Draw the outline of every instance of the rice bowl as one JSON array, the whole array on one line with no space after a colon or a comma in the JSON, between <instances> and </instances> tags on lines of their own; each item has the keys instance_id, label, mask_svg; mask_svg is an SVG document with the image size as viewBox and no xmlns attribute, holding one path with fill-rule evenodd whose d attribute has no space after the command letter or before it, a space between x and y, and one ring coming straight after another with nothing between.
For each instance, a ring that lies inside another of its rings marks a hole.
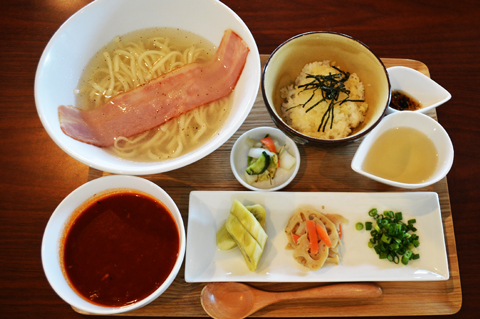
<instances>
[{"instance_id":1,"label":"rice bowl","mask_svg":"<svg viewBox=\"0 0 480 319\"><path fill-rule=\"evenodd\" d=\"M380 58L373 53L365 44L347 35L333 32L321 31L314 31L297 35L287 40L278 46L270 56L263 70L261 84L263 98L268 111L275 125L282 130L296 142L302 144L311 143L317 145L337 145L355 140L364 136L380 122L388 106L390 98L390 84L387 72ZM313 62L326 61L334 62L344 71L357 75L365 89L365 97L364 102L368 104L368 108L364 115L365 119L347 136L333 139L328 139L307 135L292 127L282 115L281 109L285 99L281 93L281 89L293 84L305 66Z\"/></svg>"},{"instance_id":2,"label":"rice bowl","mask_svg":"<svg viewBox=\"0 0 480 319\"><path fill-rule=\"evenodd\" d=\"M306 135L318 138L327 139L337 139L346 137L357 127L363 122L368 108L368 103L354 101L364 101L365 95L365 90L363 84L355 73L341 78L342 81L336 82L337 86L342 85L346 93L340 92L338 99L342 102L333 108L332 112L328 111L331 103L322 96L325 94L320 94L318 87L324 85L324 82L333 82L332 75L343 75L336 70L341 70L341 66L335 66L335 62L325 61L311 62L305 66L299 76L296 78L295 83L281 89L281 94L285 101L282 105L281 112L284 120L293 128Z\"/></svg>"}]
</instances>

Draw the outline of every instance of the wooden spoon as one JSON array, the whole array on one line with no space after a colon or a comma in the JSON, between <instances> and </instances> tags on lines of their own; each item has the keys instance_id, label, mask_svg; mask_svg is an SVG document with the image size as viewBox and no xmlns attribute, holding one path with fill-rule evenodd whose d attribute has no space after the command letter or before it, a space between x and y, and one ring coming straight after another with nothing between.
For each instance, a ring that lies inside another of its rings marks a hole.
<instances>
[{"instance_id":1,"label":"wooden spoon","mask_svg":"<svg viewBox=\"0 0 480 319\"><path fill-rule=\"evenodd\" d=\"M216 319L229 319L244 318L269 305L281 301L299 299L320 298L337 299L374 298L382 295L382 289L378 285L371 283L351 283L327 285L304 290L288 292L271 292L263 291L241 283L229 282L221 282L219 283L209 283L203 289L201 295L201 303L207 314Z\"/></svg>"}]
</instances>

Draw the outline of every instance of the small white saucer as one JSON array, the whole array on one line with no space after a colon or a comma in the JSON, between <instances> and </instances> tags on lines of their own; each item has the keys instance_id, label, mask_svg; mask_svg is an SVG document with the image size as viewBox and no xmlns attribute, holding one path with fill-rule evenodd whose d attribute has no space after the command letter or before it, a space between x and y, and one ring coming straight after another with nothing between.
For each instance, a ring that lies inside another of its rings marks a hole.
<instances>
[{"instance_id":1,"label":"small white saucer","mask_svg":"<svg viewBox=\"0 0 480 319\"><path fill-rule=\"evenodd\" d=\"M414 112L421 113L425 113L451 99L451 94L441 86L424 74L411 68L400 66L387 68L392 92L396 90L406 93L421 103L422 107ZM402 112L406 112L397 110L389 106L387 109L387 114Z\"/></svg>"},{"instance_id":2,"label":"small white saucer","mask_svg":"<svg viewBox=\"0 0 480 319\"><path fill-rule=\"evenodd\" d=\"M454 151L450 137L443 127L435 120L424 114L416 112L398 112L387 116L366 136L358 148L352 160L351 166L354 171L367 177L385 184L397 187L412 189L425 187L433 184L439 181L447 175L453 163ZM414 128L425 134L434 144L437 150L438 158L438 162L437 167L432 176L424 182L415 184L398 182L386 179L369 173L363 170L363 165L369 151L377 139L385 132L395 127L409 127Z\"/></svg>"}]
</instances>

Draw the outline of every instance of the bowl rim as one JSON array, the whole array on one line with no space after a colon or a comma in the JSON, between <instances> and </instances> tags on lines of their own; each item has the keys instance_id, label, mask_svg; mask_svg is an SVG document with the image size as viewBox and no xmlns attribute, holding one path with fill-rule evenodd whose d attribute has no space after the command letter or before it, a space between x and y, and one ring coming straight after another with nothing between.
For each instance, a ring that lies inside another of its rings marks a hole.
<instances>
[{"instance_id":1,"label":"bowl rim","mask_svg":"<svg viewBox=\"0 0 480 319\"><path fill-rule=\"evenodd\" d=\"M292 135L310 142L318 144L331 145L340 143L353 141L366 135L380 122L386 113L390 102L391 92L391 86L386 67L383 62L376 53L371 50L365 43L348 35L342 33L331 31L310 31L296 35L288 39L279 45L269 56L262 71L261 80L261 87L263 99L267 109L276 124L277 123L290 134ZM295 130L285 123L281 117L277 113L273 111L274 106L270 105L269 100L268 102L265 86L265 76L270 62L274 55L287 44L301 37L312 35L313 34L329 34L346 38L355 42L356 42L365 48L375 57L382 67L386 78L389 92L389 95L384 108L381 114L375 122L368 128L362 132L339 139L322 139L309 136Z\"/></svg>"},{"instance_id":2,"label":"bowl rim","mask_svg":"<svg viewBox=\"0 0 480 319\"><path fill-rule=\"evenodd\" d=\"M284 188L291 183L296 176L299 170L300 166L300 153L297 144L289 136L279 129L277 128L266 126L261 126L249 130L245 132L237 139L232 147L230 154L230 163L231 169L237 181L245 187L253 191L266 192L270 192L279 190ZM250 134L254 133L261 130L265 130L269 132L269 134L282 136L285 140L285 144L290 143L289 147L294 154L296 161L293 171L287 180L283 183L274 187L270 188L258 188L254 186L247 183L238 173L236 169L235 160L235 151L238 147L241 140L242 140Z\"/></svg>"},{"instance_id":3,"label":"bowl rim","mask_svg":"<svg viewBox=\"0 0 480 319\"><path fill-rule=\"evenodd\" d=\"M431 83L432 85L437 86L439 90L445 92L445 97L441 100L426 107L421 108L413 111L407 110L398 110L393 108L389 105L387 109L387 113L391 114L401 112L407 112L426 113L435 108L436 108L449 101L452 97L451 93L438 83L430 77L415 69L410 67L404 66L392 66L387 68L387 72L390 79L390 71L395 72L399 70L404 72L408 72L421 79ZM393 87L391 90L393 91Z\"/></svg>"},{"instance_id":4,"label":"bowl rim","mask_svg":"<svg viewBox=\"0 0 480 319\"><path fill-rule=\"evenodd\" d=\"M429 186L436 183L445 177L449 172L453 165L454 157L454 151L453 144L449 135L441 124L431 117L423 113L417 112L398 112L387 115L386 119L383 123L391 128L396 126L389 123L396 117L417 117L422 119L420 120L430 122L435 128L435 130L444 136L447 150L446 154L445 163L440 171L436 173L437 176L425 182L419 183L408 183L398 182L377 176L367 172L362 169L362 165L368 152L368 149L364 155L360 155L359 150L362 150L362 144L367 143L371 146L380 135L371 133L361 142L354 155L351 162L351 168L355 172L378 182L388 185L401 188L411 189L415 189ZM375 132L382 129L382 124L381 124L375 128ZM414 128L414 126L408 126Z\"/></svg>"},{"instance_id":5,"label":"bowl rim","mask_svg":"<svg viewBox=\"0 0 480 319\"><path fill-rule=\"evenodd\" d=\"M186 236L184 222L180 211L175 202L167 192L155 183L141 177L128 175L111 175L101 177L90 181L80 186L67 195L58 205L50 217L45 228L42 238L41 251L41 259L43 271L50 285L57 295L67 303L74 307L91 314L107 315L123 313L140 308L150 303L164 293L170 286L178 274L185 258L186 242ZM92 309L84 307L76 302L72 303L70 298L66 297L56 280L57 272L49 266L50 262L58 264L59 258L59 242L72 215L76 209L93 198L97 194L101 196L111 190L134 190L148 194L157 200L162 202L169 210L177 225L179 234L179 250L177 259L172 270L160 287L143 299L133 304L117 307L111 307L103 306L91 303L79 295L70 285L63 272L60 276L64 279L70 290L74 292L77 296L85 302L91 305ZM56 261L50 261L52 250L56 252ZM55 241L55 247L51 247L52 241ZM159 195L164 197L164 201L159 199ZM81 203L75 206L72 201ZM59 222L61 226L57 225ZM170 208L171 205L174 209Z\"/></svg>"},{"instance_id":6,"label":"bowl rim","mask_svg":"<svg viewBox=\"0 0 480 319\"><path fill-rule=\"evenodd\" d=\"M155 162L146 162L134 161L109 154L107 156L113 156L116 160L112 161L106 157L96 160L96 156L90 156L89 152L80 153L75 150L75 143L79 141L64 142L53 129L54 122L50 121L47 112L43 111L43 103L38 92L40 88L39 81L45 74L44 65L52 48L59 40L63 31L76 21L85 17L95 8L109 2L115 6L119 4L111 0L98 0L85 5L65 20L54 33L43 50L36 68L34 80L34 97L36 110L43 127L55 144L64 152L76 160L90 167L115 174L136 175L144 175L168 172L190 165L211 154L227 142L240 127L247 117L253 106L260 86L261 70L260 54L254 37L247 25L228 5L216 0L202 0L207 4L220 8L229 15L241 31L248 34L249 46L250 51L248 57L251 61L252 69L251 76L245 83L254 82L251 95L242 103L235 120L230 126L222 126L222 137L212 136L210 140L217 139L216 143L207 142L202 146L176 158ZM244 68L242 75L246 72Z\"/></svg>"}]
</instances>

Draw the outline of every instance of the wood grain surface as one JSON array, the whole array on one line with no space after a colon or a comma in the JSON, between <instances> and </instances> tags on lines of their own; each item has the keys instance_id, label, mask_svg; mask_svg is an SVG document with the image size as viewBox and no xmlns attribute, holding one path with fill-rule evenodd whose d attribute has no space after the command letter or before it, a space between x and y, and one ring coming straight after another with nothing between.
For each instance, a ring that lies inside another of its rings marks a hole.
<instances>
[{"instance_id":1,"label":"wood grain surface","mask_svg":"<svg viewBox=\"0 0 480 319\"><path fill-rule=\"evenodd\" d=\"M252 317L319 317L391 315L402 311L407 315L453 314L461 308L462 298L453 224L446 178L435 184L415 191L435 191L439 196L447 248L450 276L449 280L436 282L385 282L379 283L385 293L380 300L340 301L324 300L294 301L281 303L272 305L255 313ZM188 199L191 190L246 190L235 178L231 170L229 160L231 148L238 137L246 131L259 126L274 126L263 101L261 92L259 90L253 109L240 129L219 149L205 158L182 169L166 173L142 176L161 186L175 183L179 187L169 187L169 194L177 204L184 220L186 229L188 229ZM295 179L283 191L315 192L398 192L407 190L384 185L354 173L350 167L353 156L361 140L339 147L325 148L308 145L299 146L302 165ZM200 293L205 284L186 283L184 279L185 261L178 275L171 287L161 296L146 307L128 313L129 316L207 316L200 304ZM293 283L250 283L254 287L274 291L285 291L309 288L319 284ZM429 76L428 66L419 61L387 58L382 60L386 67L399 65L411 67ZM88 180L112 174L90 168ZM404 308L404 304L418 303L422 306ZM218 174L210 174L208 167L215 166ZM192 181L190 176L202 174L199 179ZM266 62L268 55L261 55L262 65ZM436 113L434 109L428 114L436 119Z\"/></svg>"},{"instance_id":2,"label":"wood grain surface","mask_svg":"<svg viewBox=\"0 0 480 319\"><path fill-rule=\"evenodd\" d=\"M421 1L365 0L340 1L336 0L264 0L260 1L224 0L225 4L237 13L251 31L262 54L269 54L282 42L299 33L315 30L335 31L350 35L364 42L380 57L408 59L421 62L423 70L452 94L452 99L433 113L449 134L455 149L455 160L447 179L424 189L439 192L449 259L450 280L439 282L380 283L384 289L384 296L376 302L328 304L329 299L273 305L255 314L262 317L325 316L405 317L419 314L429 317L450 313L452 318L478 318L480 311L480 239L478 228L480 221L480 150L478 141L480 117L477 97L480 69L478 54L480 47L480 7L475 0L450 1L426 0ZM46 279L41 264L40 249L44 229L52 212L69 193L89 180L104 175L72 159L56 145L45 131L36 112L34 94L35 71L42 52L55 31L73 14L91 0L45 0L2 1L0 13L0 148L0 318L78 318L83 317L56 295ZM177 171L147 176L167 191L179 205L181 212L186 217L189 193L193 190L245 190L234 178L225 159L235 139L245 130L261 125L273 125L259 98L245 123L226 144L206 158ZM339 148L319 149L307 146L300 147L303 165L297 179L284 191L401 191L352 175L348 159L353 155L354 145L343 150ZM203 284L185 284L182 272L166 295L130 316L205 317L200 305L199 296ZM289 291L318 284L257 284L267 290ZM210 160L220 168L221 174L196 170ZM306 171L314 171L319 178L313 181L306 178ZM399 61L385 59L386 64ZM339 163L330 161L340 158Z\"/></svg>"}]
</instances>

